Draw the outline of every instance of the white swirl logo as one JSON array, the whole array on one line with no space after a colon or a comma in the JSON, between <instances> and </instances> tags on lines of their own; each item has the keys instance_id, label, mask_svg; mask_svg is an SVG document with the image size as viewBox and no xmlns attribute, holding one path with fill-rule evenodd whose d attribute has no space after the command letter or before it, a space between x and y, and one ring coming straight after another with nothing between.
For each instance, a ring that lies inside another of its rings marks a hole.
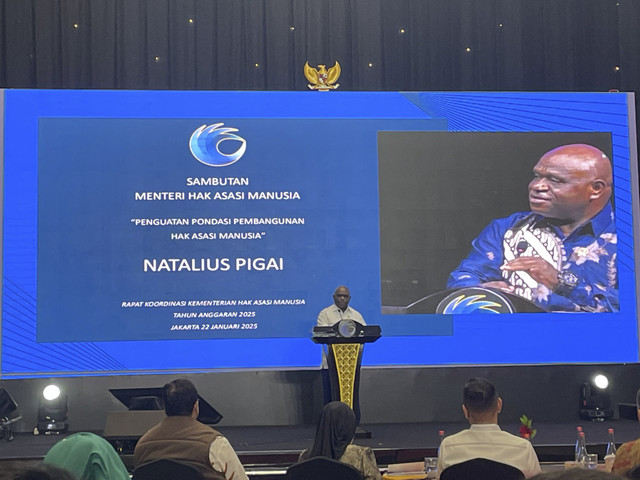
<instances>
[{"instance_id":1,"label":"white swirl logo","mask_svg":"<svg viewBox=\"0 0 640 480\"><path fill-rule=\"evenodd\" d=\"M196 159L205 164L210 166L219 167L227 166L235 162L241 158L246 150L246 140L234 133L239 130L235 128L223 127L224 123L218 123L207 126L203 125L193 132L190 138L189 145L191 152ZM221 143L231 141L241 143L233 153L223 153L220 149Z\"/></svg>"}]
</instances>

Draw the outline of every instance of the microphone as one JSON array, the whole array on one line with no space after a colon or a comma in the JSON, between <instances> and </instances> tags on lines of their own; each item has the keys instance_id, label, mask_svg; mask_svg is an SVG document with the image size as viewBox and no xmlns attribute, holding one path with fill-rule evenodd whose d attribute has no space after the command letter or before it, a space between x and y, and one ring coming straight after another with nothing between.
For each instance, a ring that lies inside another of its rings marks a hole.
<instances>
[{"instance_id":1,"label":"microphone","mask_svg":"<svg viewBox=\"0 0 640 480\"><path fill-rule=\"evenodd\" d=\"M521 256L527 249L529 245L527 241L523 239L524 240L519 241L516 246L517 256Z\"/></svg>"}]
</instances>

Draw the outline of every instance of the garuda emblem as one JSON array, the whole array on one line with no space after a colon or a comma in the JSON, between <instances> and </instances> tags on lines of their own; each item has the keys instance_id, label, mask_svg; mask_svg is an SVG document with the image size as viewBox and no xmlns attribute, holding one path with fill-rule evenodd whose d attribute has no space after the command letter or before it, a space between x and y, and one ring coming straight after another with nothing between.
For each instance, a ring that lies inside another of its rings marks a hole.
<instances>
[{"instance_id":1,"label":"garuda emblem","mask_svg":"<svg viewBox=\"0 0 640 480\"><path fill-rule=\"evenodd\" d=\"M308 86L311 90L326 91L337 89L340 85L336 83L341 73L341 68L338 62L336 61L334 66L327 70L325 65L318 65L317 69L312 67L306 61L304 68L304 74L310 83Z\"/></svg>"}]
</instances>

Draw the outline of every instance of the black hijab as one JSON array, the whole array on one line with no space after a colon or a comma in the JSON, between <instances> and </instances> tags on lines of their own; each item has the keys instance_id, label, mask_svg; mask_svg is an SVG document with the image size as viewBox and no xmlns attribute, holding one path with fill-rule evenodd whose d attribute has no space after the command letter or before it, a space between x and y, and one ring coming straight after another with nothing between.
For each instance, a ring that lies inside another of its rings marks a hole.
<instances>
[{"instance_id":1,"label":"black hijab","mask_svg":"<svg viewBox=\"0 0 640 480\"><path fill-rule=\"evenodd\" d=\"M326 404L321 412L313 447L305 456L308 459L320 456L339 460L346 448L351 442L355 435L356 423L356 418L352 409L345 403L337 401Z\"/></svg>"}]
</instances>

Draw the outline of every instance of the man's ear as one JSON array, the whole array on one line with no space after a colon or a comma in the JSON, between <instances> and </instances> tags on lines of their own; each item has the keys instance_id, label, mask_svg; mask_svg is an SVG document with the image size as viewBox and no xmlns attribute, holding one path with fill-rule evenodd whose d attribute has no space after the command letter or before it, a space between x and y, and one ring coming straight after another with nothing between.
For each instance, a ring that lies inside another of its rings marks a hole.
<instances>
[{"instance_id":1,"label":"man's ear","mask_svg":"<svg viewBox=\"0 0 640 480\"><path fill-rule=\"evenodd\" d=\"M199 415L199 398L195 403L192 411L192 415L191 416L196 420Z\"/></svg>"},{"instance_id":2,"label":"man's ear","mask_svg":"<svg viewBox=\"0 0 640 480\"><path fill-rule=\"evenodd\" d=\"M600 179L597 179L592 182L591 187L591 196L590 194L591 199L596 199L600 197L606 190L607 188L607 184L604 180Z\"/></svg>"},{"instance_id":3,"label":"man's ear","mask_svg":"<svg viewBox=\"0 0 640 480\"><path fill-rule=\"evenodd\" d=\"M502 408L503 404L502 399L499 397L498 396L497 403L497 412L498 414L501 413Z\"/></svg>"},{"instance_id":4,"label":"man's ear","mask_svg":"<svg viewBox=\"0 0 640 480\"><path fill-rule=\"evenodd\" d=\"M462 410L464 415L467 420L469 419L469 414L468 410L464 404L462 404Z\"/></svg>"}]
</instances>

